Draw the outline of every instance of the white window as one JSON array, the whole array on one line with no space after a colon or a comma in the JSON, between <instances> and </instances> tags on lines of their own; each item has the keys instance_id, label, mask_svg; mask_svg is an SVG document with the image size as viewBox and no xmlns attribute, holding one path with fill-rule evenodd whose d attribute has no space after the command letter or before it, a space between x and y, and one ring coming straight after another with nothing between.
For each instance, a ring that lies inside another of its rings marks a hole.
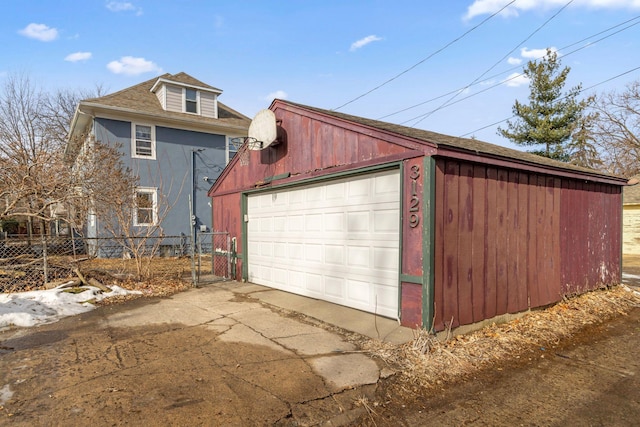
<instances>
[{"instance_id":1,"label":"white window","mask_svg":"<svg viewBox=\"0 0 640 427\"><path fill-rule=\"evenodd\" d=\"M198 92L193 89L186 88L184 91L185 101L184 110L185 112L198 114Z\"/></svg>"},{"instance_id":2,"label":"white window","mask_svg":"<svg viewBox=\"0 0 640 427\"><path fill-rule=\"evenodd\" d=\"M152 226L157 224L157 188L150 188L140 187L135 190L134 226Z\"/></svg>"},{"instance_id":3,"label":"white window","mask_svg":"<svg viewBox=\"0 0 640 427\"><path fill-rule=\"evenodd\" d=\"M138 124L132 123L132 157L137 158L142 158L155 159L156 155L155 130L155 126L149 125Z\"/></svg>"}]
</instances>

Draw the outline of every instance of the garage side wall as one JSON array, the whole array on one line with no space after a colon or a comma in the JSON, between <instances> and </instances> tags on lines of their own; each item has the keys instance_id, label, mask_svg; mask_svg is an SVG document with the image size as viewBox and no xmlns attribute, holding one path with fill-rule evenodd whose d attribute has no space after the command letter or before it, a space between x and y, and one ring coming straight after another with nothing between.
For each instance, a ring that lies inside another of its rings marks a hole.
<instances>
[{"instance_id":1,"label":"garage side wall","mask_svg":"<svg viewBox=\"0 0 640 427\"><path fill-rule=\"evenodd\" d=\"M439 159L436 164L435 249L435 329L442 329L450 323L455 326L473 323L502 314L522 311L556 301L561 296L560 277L560 179L478 164Z\"/></svg>"},{"instance_id":2,"label":"garage side wall","mask_svg":"<svg viewBox=\"0 0 640 427\"><path fill-rule=\"evenodd\" d=\"M436 164L435 245L435 328L441 330L452 322L452 326L470 324L502 314L519 312L557 302L565 295L620 283L621 211L620 187L459 161L439 159Z\"/></svg>"},{"instance_id":3,"label":"garage side wall","mask_svg":"<svg viewBox=\"0 0 640 427\"><path fill-rule=\"evenodd\" d=\"M562 197L561 231L563 238L561 244L562 266L562 295L579 293L599 287L617 284L621 282L621 248L622 200L621 187L575 180L562 183Z\"/></svg>"}]
</instances>

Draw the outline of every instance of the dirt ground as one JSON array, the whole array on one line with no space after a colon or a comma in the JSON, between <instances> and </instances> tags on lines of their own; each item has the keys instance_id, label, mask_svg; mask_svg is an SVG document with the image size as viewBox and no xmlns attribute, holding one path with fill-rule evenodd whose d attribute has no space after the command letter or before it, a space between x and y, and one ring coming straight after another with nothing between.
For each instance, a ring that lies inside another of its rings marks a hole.
<instances>
[{"instance_id":1,"label":"dirt ground","mask_svg":"<svg viewBox=\"0 0 640 427\"><path fill-rule=\"evenodd\" d=\"M620 316L610 322L585 328L581 333L553 348L539 348L528 355L501 366L496 366L453 384L429 391L409 389L407 385L393 380L380 384L374 399L369 402L369 412L358 419L354 424L370 426L459 426L463 425L494 426L639 426L640 420L640 308L635 308L626 316Z\"/></svg>"},{"instance_id":2,"label":"dirt ground","mask_svg":"<svg viewBox=\"0 0 640 427\"><path fill-rule=\"evenodd\" d=\"M419 425L538 426L582 425L637 426L640 414L640 308L635 308L604 323L587 325L577 334L545 347L533 345L525 352L501 364L491 364L467 377L429 389L420 388L397 374L381 380L376 384L327 395L325 385L309 372L309 367L266 347L218 341L214 332L205 328L171 324L132 328L100 328L100 324L112 311L131 309L144 304L154 304L154 300L144 298L101 307L91 312L10 337L0 335L0 386L11 383L12 391L0 388L0 425L32 426L37 425L177 425L278 425L285 426L316 425L415 426ZM278 381L278 392L269 393L258 385L263 381ZM625 267L626 272L640 271L639 263ZM311 396L301 402L299 395Z\"/></svg>"}]
</instances>

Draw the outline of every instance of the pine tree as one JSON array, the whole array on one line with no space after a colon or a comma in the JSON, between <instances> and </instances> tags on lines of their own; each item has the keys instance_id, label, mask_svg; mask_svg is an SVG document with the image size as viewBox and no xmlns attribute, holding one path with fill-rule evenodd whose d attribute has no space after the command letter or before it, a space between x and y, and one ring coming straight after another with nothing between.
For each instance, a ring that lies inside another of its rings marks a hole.
<instances>
[{"instance_id":1,"label":"pine tree","mask_svg":"<svg viewBox=\"0 0 640 427\"><path fill-rule=\"evenodd\" d=\"M575 143L572 150L569 146L574 135L579 136L584 143L584 135L578 133L585 109L589 106L590 99L579 101L577 97L581 90L581 85L572 88L566 94L562 93L570 68L566 67L562 68L556 52L548 49L546 56L539 61L529 61L523 72L530 82L529 104L523 104L516 100L512 110L516 117L516 121L507 120L507 129L498 128L498 133L519 145L532 147L531 152L546 157L567 162L575 158Z\"/></svg>"}]
</instances>

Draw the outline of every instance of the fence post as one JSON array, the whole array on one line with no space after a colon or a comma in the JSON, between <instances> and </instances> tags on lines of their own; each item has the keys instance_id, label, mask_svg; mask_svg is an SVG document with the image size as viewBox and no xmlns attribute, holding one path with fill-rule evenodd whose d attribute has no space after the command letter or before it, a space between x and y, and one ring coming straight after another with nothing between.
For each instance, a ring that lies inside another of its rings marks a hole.
<instances>
[{"instance_id":1,"label":"fence post","mask_svg":"<svg viewBox=\"0 0 640 427\"><path fill-rule=\"evenodd\" d=\"M231 241L229 233L227 231L226 236L226 242L227 262L227 272L226 279L231 279Z\"/></svg>"},{"instance_id":2,"label":"fence post","mask_svg":"<svg viewBox=\"0 0 640 427\"><path fill-rule=\"evenodd\" d=\"M192 203L191 199L191 195L188 196L189 212L189 220L190 238L191 242L190 246L191 258L192 280L193 287L197 287L196 269L195 262L195 234L194 230L195 226L195 219L193 213Z\"/></svg>"},{"instance_id":3,"label":"fence post","mask_svg":"<svg viewBox=\"0 0 640 427\"><path fill-rule=\"evenodd\" d=\"M42 246L43 266L44 284L48 283L48 269L47 250L47 246L46 235L42 233Z\"/></svg>"}]
</instances>

